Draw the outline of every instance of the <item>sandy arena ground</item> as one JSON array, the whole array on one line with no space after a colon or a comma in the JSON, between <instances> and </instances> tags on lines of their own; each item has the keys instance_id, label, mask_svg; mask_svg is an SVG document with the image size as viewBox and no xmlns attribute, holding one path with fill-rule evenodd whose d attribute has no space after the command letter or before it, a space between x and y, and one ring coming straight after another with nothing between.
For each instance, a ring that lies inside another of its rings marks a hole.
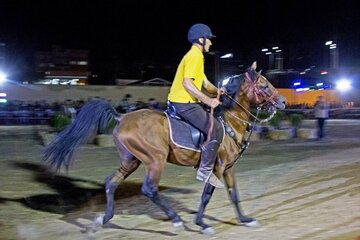
<instances>
[{"instance_id":1,"label":"sandy arena ground","mask_svg":"<svg viewBox=\"0 0 360 240\"><path fill-rule=\"evenodd\" d=\"M40 162L40 152L43 147L36 136L37 128L31 127L0 127L0 239L8 240L13 239L54 239L64 240L87 239L252 239L282 240L287 239L346 239L360 240L360 120L328 120L326 128L327 135L324 141L294 139L277 141L263 140L252 142L249 149L236 166L237 172L236 176L242 207L246 215L254 217L260 222L261 226L257 228L249 228L237 223L234 210L224 189L216 190L206 210L205 222L213 226L216 234L212 236L204 236L193 222L200 200L203 184L195 180L195 169L168 165L160 183L160 194L166 198L184 220L185 229L175 229L167 219L164 213L140 193L144 170L142 166L120 186L117 192L115 216L110 222L94 233L90 231L94 217L103 213L105 206L103 179L118 167L118 156L115 148L106 148L88 144L80 148L76 155L76 163L68 175L48 176ZM315 127L315 122L311 120L304 123L309 127Z\"/></svg>"}]
</instances>

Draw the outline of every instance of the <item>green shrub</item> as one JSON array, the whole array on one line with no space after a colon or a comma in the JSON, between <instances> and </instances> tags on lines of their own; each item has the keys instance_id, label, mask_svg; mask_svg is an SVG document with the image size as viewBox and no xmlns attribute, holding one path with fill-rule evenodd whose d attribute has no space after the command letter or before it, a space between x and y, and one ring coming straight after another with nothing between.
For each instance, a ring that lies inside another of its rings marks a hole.
<instances>
[{"instance_id":1,"label":"green shrub","mask_svg":"<svg viewBox=\"0 0 360 240\"><path fill-rule=\"evenodd\" d=\"M118 122L114 119L113 119L109 122L108 129L111 133L112 132L117 123Z\"/></svg>"},{"instance_id":2,"label":"green shrub","mask_svg":"<svg viewBox=\"0 0 360 240\"><path fill-rule=\"evenodd\" d=\"M62 131L65 127L71 123L71 118L61 114L56 114L58 115L53 116L51 120L50 124L54 129L54 130L58 132Z\"/></svg>"},{"instance_id":3,"label":"green shrub","mask_svg":"<svg viewBox=\"0 0 360 240\"><path fill-rule=\"evenodd\" d=\"M258 115L258 118L261 119L265 119L269 117L270 115L270 113L266 111L260 111ZM256 116L256 110L254 114L253 112L254 116Z\"/></svg>"},{"instance_id":4,"label":"green shrub","mask_svg":"<svg viewBox=\"0 0 360 240\"><path fill-rule=\"evenodd\" d=\"M282 120L281 114L280 116L277 112L269 121L269 124L275 128L280 128L280 124Z\"/></svg>"},{"instance_id":5,"label":"green shrub","mask_svg":"<svg viewBox=\"0 0 360 240\"><path fill-rule=\"evenodd\" d=\"M117 123L118 122L114 119L112 119L109 123L106 129L105 129L101 132L99 133L104 134L111 134L113 130Z\"/></svg>"},{"instance_id":6,"label":"green shrub","mask_svg":"<svg viewBox=\"0 0 360 240\"><path fill-rule=\"evenodd\" d=\"M283 111L277 111L276 115L278 115L279 116L281 120L285 120L286 118L286 113Z\"/></svg>"},{"instance_id":7,"label":"green shrub","mask_svg":"<svg viewBox=\"0 0 360 240\"><path fill-rule=\"evenodd\" d=\"M284 120L286 117L286 115L284 111L277 111L275 115L269 120L269 125L273 126L275 128L280 128L280 125L283 119ZM265 119L267 118L272 114L267 111L261 110L258 115L258 119ZM251 111L254 116L256 116L256 110L253 110Z\"/></svg>"},{"instance_id":8,"label":"green shrub","mask_svg":"<svg viewBox=\"0 0 360 240\"><path fill-rule=\"evenodd\" d=\"M301 114L299 114L293 113L295 114L292 114L289 116L289 120L291 124L291 126L295 127L296 128L300 127L302 122L304 118L305 117Z\"/></svg>"}]
</instances>

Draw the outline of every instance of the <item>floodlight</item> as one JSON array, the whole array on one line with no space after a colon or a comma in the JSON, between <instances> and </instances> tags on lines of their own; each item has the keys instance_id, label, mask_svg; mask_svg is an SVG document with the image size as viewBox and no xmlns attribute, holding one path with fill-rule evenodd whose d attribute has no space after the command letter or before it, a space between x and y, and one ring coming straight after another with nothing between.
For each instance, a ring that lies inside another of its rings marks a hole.
<instances>
[{"instance_id":1,"label":"floodlight","mask_svg":"<svg viewBox=\"0 0 360 240\"><path fill-rule=\"evenodd\" d=\"M0 71L0 84L6 81L7 76L6 75L4 72Z\"/></svg>"},{"instance_id":2,"label":"floodlight","mask_svg":"<svg viewBox=\"0 0 360 240\"><path fill-rule=\"evenodd\" d=\"M336 89L340 90L341 91L349 91L347 90L351 89L351 81L347 79L340 79L336 84Z\"/></svg>"},{"instance_id":3,"label":"floodlight","mask_svg":"<svg viewBox=\"0 0 360 240\"><path fill-rule=\"evenodd\" d=\"M233 58L233 53L228 53L223 55L219 58L225 59L228 58Z\"/></svg>"}]
</instances>

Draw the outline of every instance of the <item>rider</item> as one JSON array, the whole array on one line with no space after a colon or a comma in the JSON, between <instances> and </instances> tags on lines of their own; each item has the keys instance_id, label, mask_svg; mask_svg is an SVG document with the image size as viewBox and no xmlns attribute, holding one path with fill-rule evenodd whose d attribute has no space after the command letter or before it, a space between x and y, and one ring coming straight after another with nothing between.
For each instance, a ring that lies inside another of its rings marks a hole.
<instances>
[{"instance_id":1,"label":"rider","mask_svg":"<svg viewBox=\"0 0 360 240\"><path fill-rule=\"evenodd\" d=\"M172 85L168 97L168 102L173 105L179 115L201 131L206 134L209 132L211 115L198 103L202 102L212 108L216 108L221 102L217 98L212 98L202 92L203 87L209 94L217 94L218 90L222 95L225 91L223 88L217 89L207 78L204 72L204 53L208 52L212 44L211 39L215 37L210 29L206 24L198 23L191 26L188 32L188 41L193 44L190 49L182 59L179 65ZM217 153L223 138L223 128L221 124L217 119L213 119L213 127L207 145L203 146L199 168L197 171L196 179L207 182L216 187L221 188L225 185L212 173L214 168L217 157Z\"/></svg>"}]
</instances>

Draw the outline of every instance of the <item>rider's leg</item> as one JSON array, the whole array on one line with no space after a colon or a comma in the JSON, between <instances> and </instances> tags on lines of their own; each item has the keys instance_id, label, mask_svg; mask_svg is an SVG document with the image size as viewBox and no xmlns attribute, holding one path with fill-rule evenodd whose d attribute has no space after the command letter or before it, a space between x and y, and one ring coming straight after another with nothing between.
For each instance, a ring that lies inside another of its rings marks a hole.
<instances>
[{"instance_id":1,"label":"rider's leg","mask_svg":"<svg viewBox=\"0 0 360 240\"><path fill-rule=\"evenodd\" d=\"M212 185L218 188L223 188L224 184L212 173L216 163L218 150L223 136L223 130L220 122L215 119L214 120L213 132L211 134L209 143L203 147L201 155L200 163L196 178L201 181L209 182Z\"/></svg>"},{"instance_id":2,"label":"rider's leg","mask_svg":"<svg viewBox=\"0 0 360 240\"><path fill-rule=\"evenodd\" d=\"M211 134L209 142L203 149L201 156L201 162L199 168L197 172L197 180L208 182L216 187L224 187L223 183L212 173L216 162L218 150L223 137L223 128L221 124L218 120L214 118L212 134ZM210 124L210 118L213 117L198 104L187 104L172 103L175 107L178 114L180 115L194 126L207 135L209 130Z\"/></svg>"}]
</instances>

